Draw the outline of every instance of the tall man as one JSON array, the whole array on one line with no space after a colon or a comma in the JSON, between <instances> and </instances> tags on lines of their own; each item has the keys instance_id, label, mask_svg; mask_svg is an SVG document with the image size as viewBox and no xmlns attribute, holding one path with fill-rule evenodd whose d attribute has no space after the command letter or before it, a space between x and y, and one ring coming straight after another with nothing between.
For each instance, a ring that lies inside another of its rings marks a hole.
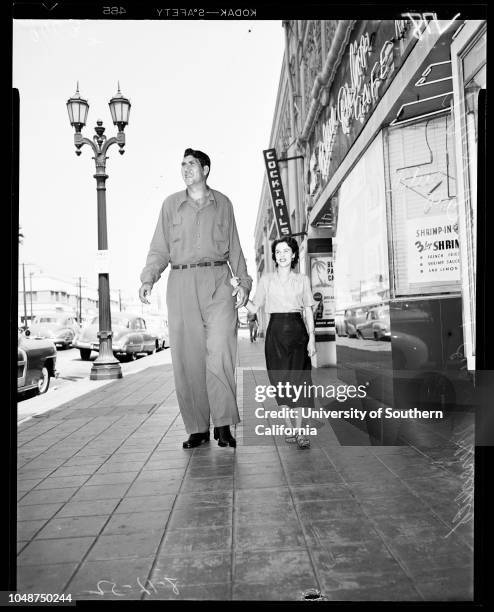
<instances>
[{"instance_id":1,"label":"tall man","mask_svg":"<svg viewBox=\"0 0 494 612\"><path fill-rule=\"evenodd\" d=\"M140 299L146 304L153 286L170 262L171 268L167 288L167 300L170 340L176 392L181 413L189 439L183 443L183 448L192 448L209 440L210 416L214 427L214 436L220 446L237 445L228 427L239 422L234 372L237 346L237 309L247 303L252 284L239 241L232 204L225 195L208 187L207 182L211 166L210 158L203 152L187 148L182 163L182 176L187 189L168 196L163 203L141 278ZM232 293L228 264L240 283Z\"/></svg>"}]
</instances>

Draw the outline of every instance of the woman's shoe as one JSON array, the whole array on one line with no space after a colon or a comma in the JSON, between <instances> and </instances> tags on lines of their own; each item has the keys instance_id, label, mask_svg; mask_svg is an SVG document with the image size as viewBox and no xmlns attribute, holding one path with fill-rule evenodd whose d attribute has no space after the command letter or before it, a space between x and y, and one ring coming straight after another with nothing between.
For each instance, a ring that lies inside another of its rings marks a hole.
<instances>
[{"instance_id":1,"label":"woman's shoe","mask_svg":"<svg viewBox=\"0 0 494 612\"><path fill-rule=\"evenodd\" d=\"M229 425L218 427L214 427L214 439L218 441L218 446L223 447L229 446L235 448L236 446L236 440L231 434Z\"/></svg>"},{"instance_id":2,"label":"woman's shoe","mask_svg":"<svg viewBox=\"0 0 494 612\"><path fill-rule=\"evenodd\" d=\"M183 448L188 449L193 448L198 446L204 442L209 442L210 438L210 433L208 429L206 432L202 432L190 434L188 440L183 442Z\"/></svg>"},{"instance_id":3,"label":"woman's shoe","mask_svg":"<svg viewBox=\"0 0 494 612\"><path fill-rule=\"evenodd\" d=\"M309 437L299 434L296 437L296 441L299 448L303 449L308 448L310 448L310 441Z\"/></svg>"}]
</instances>

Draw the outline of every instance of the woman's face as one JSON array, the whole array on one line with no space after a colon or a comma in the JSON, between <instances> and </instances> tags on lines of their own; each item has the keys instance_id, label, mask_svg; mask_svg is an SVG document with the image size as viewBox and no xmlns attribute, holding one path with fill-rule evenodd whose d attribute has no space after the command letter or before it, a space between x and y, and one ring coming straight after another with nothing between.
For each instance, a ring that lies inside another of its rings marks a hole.
<instances>
[{"instance_id":1,"label":"woman's face","mask_svg":"<svg viewBox=\"0 0 494 612\"><path fill-rule=\"evenodd\" d=\"M284 268L288 267L290 270L292 261L295 256L290 246L285 242L281 242L276 246L275 251L275 256L276 262L278 266Z\"/></svg>"}]
</instances>

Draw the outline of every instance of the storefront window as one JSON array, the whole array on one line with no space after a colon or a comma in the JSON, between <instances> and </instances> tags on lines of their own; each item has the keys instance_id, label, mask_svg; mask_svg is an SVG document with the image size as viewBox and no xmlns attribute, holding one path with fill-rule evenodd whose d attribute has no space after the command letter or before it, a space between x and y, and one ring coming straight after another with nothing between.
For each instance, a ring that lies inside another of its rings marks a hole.
<instances>
[{"instance_id":1,"label":"storefront window","mask_svg":"<svg viewBox=\"0 0 494 612\"><path fill-rule=\"evenodd\" d=\"M458 145L462 153L464 189L464 235L465 251L463 255L464 285L463 293L464 303L464 322L467 332L467 344L466 353L470 369L473 369L473 357L475 353L475 336L476 251L477 205L477 176L478 164L477 155L479 132L478 109L480 89L486 89L486 31L484 30L467 49L461 58L461 78L464 84L458 95L463 95L463 112L458 118L459 122L458 131L460 135L464 135Z\"/></svg>"},{"instance_id":2,"label":"storefront window","mask_svg":"<svg viewBox=\"0 0 494 612\"><path fill-rule=\"evenodd\" d=\"M480 68L484 67L484 83L483 87L485 87L485 74L486 52L486 30L482 35L478 37L467 53L463 56L463 76L465 83L468 83L476 73L478 73Z\"/></svg>"},{"instance_id":3,"label":"storefront window","mask_svg":"<svg viewBox=\"0 0 494 612\"><path fill-rule=\"evenodd\" d=\"M389 298L388 246L386 218L383 149L382 133L380 133L373 142L342 184L338 193L338 215L336 232L333 241L336 310L341 311L355 305L368 305L377 304Z\"/></svg>"},{"instance_id":4,"label":"storefront window","mask_svg":"<svg viewBox=\"0 0 494 612\"><path fill-rule=\"evenodd\" d=\"M460 291L460 272L458 222L458 211L457 207L452 118L448 115L432 117L390 129L388 133L388 189L393 241L394 292L396 296L425 295Z\"/></svg>"}]
</instances>

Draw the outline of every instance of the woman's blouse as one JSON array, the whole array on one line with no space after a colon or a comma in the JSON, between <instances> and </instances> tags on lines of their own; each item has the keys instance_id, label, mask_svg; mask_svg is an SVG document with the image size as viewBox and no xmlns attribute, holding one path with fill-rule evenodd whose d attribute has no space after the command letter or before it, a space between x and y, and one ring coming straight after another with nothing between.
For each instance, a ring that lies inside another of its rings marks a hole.
<instances>
[{"instance_id":1,"label":"woman's blouse","mask_svg":"<svg viewBox=\"0 0 494 612\"><path fill-rule=\"evenodd\" d=\"M288 278L283 283L276 272L264 274L259 280L256 291L255 297L252 301L258 307L264 306L265 313L275 313L300 312L306 307L311 307L317 303L313 298L309 279L305 274L301 274L290 272Z\"/></svg>"}]
</instances>

